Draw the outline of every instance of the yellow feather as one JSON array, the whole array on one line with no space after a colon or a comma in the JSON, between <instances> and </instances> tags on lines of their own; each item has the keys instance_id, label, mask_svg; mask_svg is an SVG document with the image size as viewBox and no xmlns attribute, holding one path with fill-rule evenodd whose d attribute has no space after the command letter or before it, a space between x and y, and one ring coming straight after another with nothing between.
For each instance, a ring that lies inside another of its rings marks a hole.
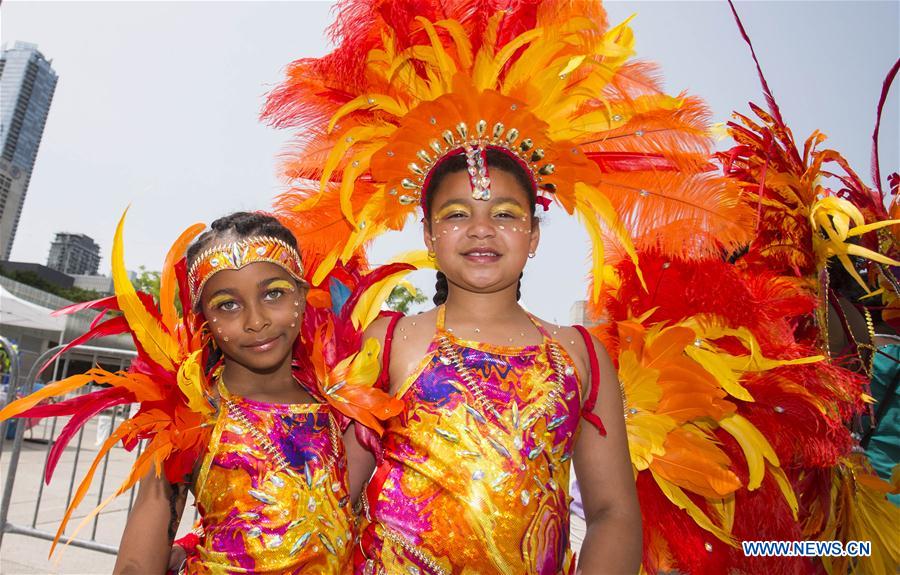
<instances>
[{"instance_id":1,"label":"yellow feather","mask_svg":"<svg viewBox=\"0 0 900 575\"><path fill-rule=\"evenodd\" d=\"M111 262L114 287L118 304L125 317L130 329L149 357L167 371L174 371L174 366L182 358L177 340L163 331L162 327L156 319L145 309L128 277L124 262L122 231L127 210L119 221L115 234Z\"/></svg>"},{"instance_id":2,"label":"yellow feather","mask_svg":"<svg viewBox=\"0 0 900 575\"><path fill-rule=\"evenodd\" d=\"M730 533L733 529L735 508L735 499L733 495L719 500L708 500L708 506L714 509L719 517L719 522L723 530Z\"/></svg>"},{"instance_id":3,"label":"yellow feather","mask_svg":"<svg viewBox=\"0 0 900 575\"><path fill-rule=\"evenodd\" d=\"M355 216L353 212L352 197L357 178L369 168L370 161L373 153L382 146L380 143L375 146L368 146L358 154L354 155L352 160L346 167L343 173L339 194L341 211L347 221L356 228L357 227Z\"/></svg>"},{"instance_id":4,"label":"yellow feather","mask_svg":"<svg viewBox=\"0 0 900 575\"><path fill-rule=\"evenodd\" d=\"M607 197L597 188L581 182L576 182L575 187L576 205L582 205L591 211L581 212L587 220L594 220L595 231L600 231L599 224L596 220L601 218L613 234L616 240L629 256L635 267L636 274L643 288L646 289L646 284L638 260L638 256L630 235L626 231L613 206ZM593 272L595 278L603 278L603 261L601 250L599 262L595 257ZM591 235L595 249L602 244L602 235L596 237L592 231ZM600 287L595 284L593 292L594 301L598 301ZM593 219L586 214L593 212Z\"/></svg>"},{"instance_id":5,"label":"yellow feather","mask_svg":"<svg viewBox=\"0 0 900 575\"><path fill-rule=\"evenodd\" d=\"M381 369L381 365L379 359L380 345L376 338L367 338L364 343L362 348L354 357L348 367L346 380L348 384L367 387L372 387L378 378Z\"/></svg>"},{"instance_id":6,"label":"yellow feather","mask_svg":"<svg viewBox=\"0 0 900 575\"><path fill-rule=\"evenodd\" d=\"M583 206L576 206L576 210L586 229L591 239L592 245L592 258L593 262L592 269L593 280L592 283L592 302L598 302L602 291L602 284L605 246L604 248L602 233L599 223L592 213Z\"/></svg>"},{"instance_id":7,"label":"yellow feather","mask_svg":"<svg viewBox=\"0 0 900 575\"><path fill-rule=\"evenodd\" d=\"M311 282L313 286L319 286L328 274L334 267L338 259L340 246L338 246L331 251L324 257L322 262L316 270L312 278Z\"/></svg>"},{"instance_id":8,"label":"yellow feather","mask_svg":"<svg viewBox=\"0 0 900 575\"><path fill-rule=\"evenodd\" d=\"M725 359L725 353L721 354L694 346L688 346L685 350L686 354L699 364L707 371L714 376L723 389L733 397L746 401L755 401L747 389L739 384L739 375L735 373Z\"/></svg>"},{"instance_id":9,"label":"yellow feather","mask_svg":"<svg viewBox=\"0 0 900 575\"><path fill-rule=\"evenodd\" d=\"M418 102L428 100L432 90L419 75L415 67L409 60L414 58L428 63L434 55L427 48L420 46L412 46L400 54L392 63L388 70L387 81L403 85L408 95L408 102Z\"/></svg>"},{"instance_id":10,"label":"yellow feather","mask_svg":"<svg viewBox=\"0 0 900 575\"><path fill-rule=\"evenodd\" d=\"M900 219L895 219L891 220L886 220L857 226L848 231L848 237L852 237L860 235L885 227L900 224Z\"/></svg>"},{"instance_id":11,"label":"yellow feather","mask_svg":"<svg viewBox=\"0 0 900 575\"><path fill-rule=\"evenodd\" d=\"M411 270L405 270L390 275L369 287L361 297L351 313L352 324L359 329L365 329L378 315L384 303L394 288ZM427 257L423 257L424 251L417 251L404 254L395 259L393 263L413 263L419 269L424 269L432 266Z\"/></svg>"},{"instance_id":12,"label":"yellow feather","mask_svg":"<svg viewBox=\"0 0 900 575\"><path fill-rule=\"evenodd\" d=\"M500 22L503 16L503 12L499 11L490 17L482 39L482 44L476 55L471 75L473 85L477 87L491 85L487 79L493 76L491 73L497 39L497 34Z\"/></svg>"},{"instance_id":13,"label":"yellow feather","mask_svg":"<svg viewBox=\"0 0 900 575\"><path fill-rule=\"evenodd\" d=\"M544 38L531 43L510 65L503 78L503 93L509 93L521 84L528 84L530 88L535 86L535 80L538 71L546 69L549 63L556 55L562 44L558 40L551 43Z\"/></svg>"},{"instance_id":14,"label":"yellow feather","mask_svg":"<svg viewBox=\"0 0 900 575\"><path fill-rule=\"evenodd\" d=\"M749 477L747 489L751 491L757 489L761 484L765 470L765 460L775 466L779 466L779 462L776 454L767 440L751 422L738 414L734 413L720 420L719 425L735 438L743 451L748 465Z\"/></svg>"},{"instance_id":15,"label":"yellow feather","mask_svg":"<svg viewBox=\"0 0 900 575\"><path fill-rule=\"evenodd\" d=\"M359 142L366 142L374 138L388 137L396 130L396 126L386 125L377 126L360 125L349 128L343 132L330 152L323 167L323 173L320 181L321 193L327 193L326 184L330 181L333 174L348 150Z\"/></svg>"},{"instance_id":16,"label":"yellow feather","mask_svg":"<svg viewBox=\"0 0 900 575\"><path fill-rule=\"evenodd\" d=\"M788 504L791 510L794 520L798 520L798 514L799 504L794 491L789 481L782 468L767 463L766 467L770 474L774 479Z\"/></svg>"},{"instance_id":17,"label":"yellow feather","mask_svg":"<svg viewBox=\"0 0 900 575\"><path fill-rule=\"evenodd\" d=\"M358 226L352 231L339 255L339 260L346 263L355 254L371 239L385 232L388 228L387 224L384 219L379 217L380 211L385 193L384 188L380 187L371 197L359 212L358 219L366 224Z\"/></svg>"},{"instance_id":18,"label":"yellow feather","mask_svg":"<svg viewBox=\"0 0 900 575\"><path fill-rule=\"evenodd\" d=\"M460 66L467 71L471 67L473 58L471 42L461 24L456 20L448 20L435 21L435 26L441 27L447 30L454 42Z\"/></svg>"},{"instance_id":19,"label":"yellow feather","mask_svg":"<svg viewBox=\"0 0 900 575\"><path fill-rule=\"evenodd\" d=\"M420 16L415 18L423 27L431 42L432 48L434 50L437 67L439 73L438 76L442 85L443 91L448 91L451 87L452 79L457 70L455 63L448 56L434 27L430 21Z\"/></svg>"},{"instance_id":20,"label":"yellow feather","mask_svg":"<svg viewBox=\"0 0 900 575\"><path fill-rule=\"evenodd\" d=\"M407 107L403 105L395 99L389 96L381 94L364 94L357 97L340 107L333 115L328 124L328 132L331 132L336 124L348 114L361 109L370 109L381 110L398 117L405 115L408 111Z\"/></svg>"},{"instance_id":21,"label":"yellow feather","mask_svg":"<svg viewBox=\"0 0 900 575\"><path fill-rule=\"evenodd\" d=\"M567 75L578 68L584 61L587 56L583 54L570 58L565 67L558 73L561 75Z\"/></svg>"},{"instance_id":22,"label":"yellow feather","mask_svg":"<svg viewBox=\"0 0 900 575\"><path fill-rule=\"evenodd\" d=\"M851 255L862 257L884 264L892 266L900 266L900 261L895 260L863 247L853 244L846 244L846 252ZM892 220L891 222L897 221L900 224L900 220Z\"/></svg>"},{"instance_id":23,"label":"yellow feather","mask_svg":"<svg viewBox=\"0 0 900 575\"><path fill-rule=\"evenodd\" d=\"M506 44L496 55L485 69L481 78L476 79L476 87L479 91L487 89L492 89L498 86L500 73L508 61L521 47L526 45L539 38L543 33L543 28L536 28L521 34Z\"/></svg>"},{"instance_id":24,"label":"yellow feather","mask_svg":"<svg viewBox=\"0 0 900 575\"><path fill-rule=\"evenodd\" d=\"M193 411L204 414L211 414L214 410L207 397L203 382L205 381L200 363L203 349L192 352L181 364L177 374L177 381L179 388L188 400L188 407Z\"/></svg>"},{"instance_id":25,"label":"yellow feather","mask_svg":"<svg viewBox=\"0 0 900 575\"><path fill-rule=\"evenodd\" d=\"M175 265L185 254L186 247L189 242L205 229L205 224L198 223L191 226L181 234L173 244L166 257L160 279L159 303L161 310L162 322L170 331L174 330L177 314L175 303L175 290L176 286Z\"/></svg>"},{"instance_id":26,"label":"yellow feather","mask_svg":"<svg viewBox=\"0 0 900 575\"><path fill-rule=\"evenodd\" d=\"M706 514L695 504L691 500L684 492L681 488L656 474L651 469L651 474L665 496L675 505L686 512L696 522L698 526L709 532L722 541L729 545L736 547L736 543L732 535L714 524Z\"/></svg>"}]
</instances>

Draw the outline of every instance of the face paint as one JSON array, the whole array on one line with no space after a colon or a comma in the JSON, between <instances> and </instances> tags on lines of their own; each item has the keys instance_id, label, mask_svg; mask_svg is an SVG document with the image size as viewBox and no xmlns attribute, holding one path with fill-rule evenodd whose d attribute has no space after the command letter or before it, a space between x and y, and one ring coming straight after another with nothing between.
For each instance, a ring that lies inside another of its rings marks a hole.
<instances>
[{"instance_id":1,"label":"face paint","mask_svg":"<svg viewBox=\"0 0 900 575\"><path fill-rule=\"evenodd\" d=\"M229 295L225 294L220 294L212 297L208 303L208 307L211 309L217 309L224 304L233 301L233 297Z\"/></svg>"},{"instance_id":2,"label":"face paint","mask_svg":"<svg viewBox=\"0 0 900 575\"><path fill-rule=\"evenodd\" d=\"M283 279L277 279L270 282L266 285L266 290L269 291L276 290L280 289L286 292L292 292L297 291L295 287L290 281Z\"/></svg>"},{"instance_id":3,"label":"face paint","mask_svg":"<svg viewBox=\"0 0 900 575\"><path fill-rule=\"evenodd\" d=\"M527 219L527 215L525 211L518 203L510 201L504 201L492 206L490 212L491 216L494 217L501 215L508 215L514 218L518 218L524 221Z\"/></svg>"},{"instance_id":4,"label":"face paint","mask_svg":"<svg viewBox=\"0 0 900 575\"><path fill-rule=\"evenodd\" d=\"M457 202L453 202L442 207L433 217L433 222L436 224L449 217L458 214L467 217L471 215L471 210L466 206Z\"/></svg>"}]
</instances>

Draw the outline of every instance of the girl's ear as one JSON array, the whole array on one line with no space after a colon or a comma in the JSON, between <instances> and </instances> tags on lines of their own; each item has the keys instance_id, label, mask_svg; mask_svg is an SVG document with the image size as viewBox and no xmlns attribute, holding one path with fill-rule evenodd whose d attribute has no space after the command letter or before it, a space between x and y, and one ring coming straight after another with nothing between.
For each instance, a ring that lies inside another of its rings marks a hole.
<instances>
[{"instance_id":1,"label":"girl's ear","mask_svg":"<svg viewBox=\"0 0 900 575\"><path fill-rule=\"evenodd\" d=\"M428 252L434 252L434 239L432 235L431 228L431 224L427 220L423 219L423 240Z\"/></svg>"},{"instance_id":2,"label":"girl's ear","mask_svg":"<svg viewBox=\"0 0 900 575\"><path fill-rule=\"evenodd\" d=\"M536 252L539 244L540 238L540 220L536 217L532 215L532 220L531 237L529 245L529 250L532 254Z\"/></svg>"}]
</instances>

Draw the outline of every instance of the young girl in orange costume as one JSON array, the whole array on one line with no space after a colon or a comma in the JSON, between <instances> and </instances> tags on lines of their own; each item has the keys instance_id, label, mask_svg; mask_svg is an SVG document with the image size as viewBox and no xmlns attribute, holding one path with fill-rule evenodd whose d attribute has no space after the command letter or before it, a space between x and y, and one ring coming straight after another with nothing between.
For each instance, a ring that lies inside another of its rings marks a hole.
<instances>
[{"instance_id":1,"label":"young girl in orange costume","mask_svg":"<svg viewBox=\"0 0 900 575\"><path fill-rule=\"evenodd\" d=\"M355 533L346 451L341 435L352 417L378 430L378 420L396 412L396 404L382 393L362 386L368 360L341 319L317 308L311 320L304 317L308 287L294 236L272 216L256 213L236 213L217 220L188 249L184 260L179 253L199 230L197 225L183 235L169 254L161 288L162 311L156 311L153 300L134 291L123 272L120 224L113 256L116 297L89 305L123 310L117 326L132 333L139 353L127 373L111 374L98 370L49 385L39 394L58 395L87 380L104 381L113 387L46 408L29 409L40 397L36 393L8 407L1 415L74 415L79 422L84 411L120 403L141 402L139 413L118 427L99 454L97 461L120 439L133 448L139 438L151 440L116 496L142 476L140 490L124 532L114 572L118 574L163 573L170 560L170 548L189 489L194 494L200 514L201 534L180 573L349 573ZM178 318L172 298L177 277L184 315ZM93 467L67 514L62 527L90 484ZM354 351L335 343L334 334L339 330ZM301 330L311 337L301 341Z\"/></svg>"},{"instance_id":2,"label":"young girl in orange costume","mask_svg":"<svg viewBox=\"0 0 900 575\"><path fill-rule=\"evenodd\" d=\"M518 305L519 279L528 259L538 249L540 230L535 213L535 183L519 162L498 147L449 154L433 169L423 190L425 243L440 272L436 308L417 316L377 320L368 331L384 343L383 373L392 393L406 401L403 413L387 422L380 464L366 491L364 527L357 573L394 573L416 568L428 573L573 573L573 555L569 549L569 458L573 460L582 489L588 526L580 564L585 573L624 573L637 571L641 555L640 517L628 453L621 396L614 369L603 347L581 327L558 327L536 318ZM467 158L489 169L490 186L479 188L467 171ZM582 415L594 426L581 430Z\"/></svg>"}]
</instances>

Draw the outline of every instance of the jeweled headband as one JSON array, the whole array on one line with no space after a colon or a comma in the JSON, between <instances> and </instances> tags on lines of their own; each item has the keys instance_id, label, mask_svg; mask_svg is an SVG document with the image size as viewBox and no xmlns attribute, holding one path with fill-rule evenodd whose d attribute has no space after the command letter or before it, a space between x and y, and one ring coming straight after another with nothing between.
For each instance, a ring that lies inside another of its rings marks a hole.
<instances>
[{"instance_id":1,"label":"jeweled headband","mask_svg":"<svg viewBox=\"0 0 900 575\"><path fill-rule=\"evenodd\" d=\"M466 155L467 165L473 199L490 200L491 184L486 155L487 150L493 149L504 153L521 166L529 176L536 191L543 190L552 193L556 193L556 187L553 183L544 181L546 177L553 174L555 166L551 163L540 164L545 152L540 148L534 149L532 139L525 138L516 146L516 141L519 137L519 131L514 127L507 131L503 123L496 123L489 135L487 131L488 123L482 119L475 125L475 135L469 134L467 126L463 121L456 126L456 135L448 129L441 134L446 146L441 146L435 138L431 145L436 157L423 150L417 152L417 158L423 162L424 167L412 161L408 166L412 176L402 179L401 186L408 192L398 198L401 203L419 202L424 206L425 198L423 192L427 187L435 168L450 157L462 154ZM538 196L538 202L546 207L549 203L544 197Z\"/></svg>"},{"instance_id":2,"label":"jeweled headband","mask_svg":"<svg viewBox=\"0 0 900 575\"><path fill-rule=\"evenodd\" d=\"M238 270L252 263L267 262L280 266L301 284L306 284L301 258L295 249L282 240L271 236L254 236L237 241L219 244L204 250L196 259L189 271L188 276L192 306L196 307L205 284L213 275L224 270Z\"/></svg>"}]
</instances>

